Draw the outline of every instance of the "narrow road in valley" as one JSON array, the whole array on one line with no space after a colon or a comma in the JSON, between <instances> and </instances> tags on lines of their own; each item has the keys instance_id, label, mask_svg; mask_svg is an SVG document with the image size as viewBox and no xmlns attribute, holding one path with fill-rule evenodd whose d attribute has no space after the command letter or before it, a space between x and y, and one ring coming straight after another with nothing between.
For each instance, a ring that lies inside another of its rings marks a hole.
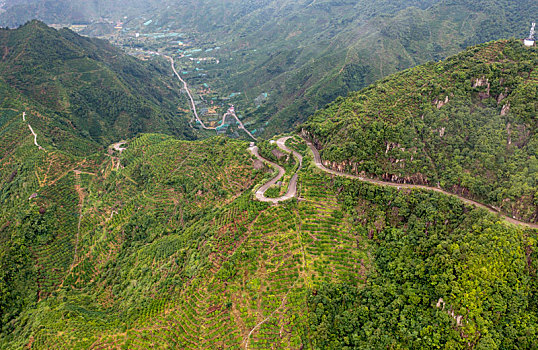
<instances>
[{"instance_id":1,"label":"narrow road in valley","mask_svg":"<svg viewBox=\"0 0 538 350\"><path fill-rule=\"evenodd\" d=\"M257 140L245 127L241 120L236 116L235 110L233 106L223 115L222 121L220 125L216 127L207 127L204 123L200 118L197 111L195 101L185 80L182 79L181 75L177 72L173 58L169 56L163 56L168 58L171 63L171 66L175 75L179 79L183 86L188 96L193 113L196 120L201 126L204 130L216 130L224 125L226 118L230 116L234 118L239 125L239 129L244 130L253 140Z\"/></svg>"},{"instance_id":2,"label":"narrow road in valley","mask_svg":"<svg viewBox=\"0 0 538 350\"><path fill-rule=\"evenodd\" d=\"M272 167L278 170L278 175L263 185L256 191L255 196L258 200L275 204L288 200L296 196L297 188L298 173L302 166L303 157L298 153L285 146L285 143L291 136L278 139L277 143L278 147L294 156L300 162L297 170L290 180L286 194L280 197L274 198L269 198L265 196L266 191L272 186L282 179L285 174L285 169L282 167L260 156L258 150L258 146L252 145L248 150L261 161L268 164ZM190 102L191 109L196 120L204 130L216 130L224 125L227 117L234 117L240 127L238 128L244 130L255 142L256 139L245 127L241 120L237 116L233 106L230 107L227 112L223 115L222 120L220 125L216 127L207 127L199 117L194 99L185 80L181 76L178 72L175 67L174 59L169 56L164 56L170 61L172 69L176 77L178 78L187 94Z\"/></svg>"},{"instance_id":3,"label":"narrow road in valley","mask_svg":"<svg viewBox=\"0 0 538 350\"><path fill-rule=\"evenodd\" d=\"M538 228L538 224L529 223L504 215L497 209L458 195L448 192L437 187L432 187L421 185L405 184L401 184L383 181L349 174L332 170L324 166L320 156L319 152L311 142L305 140L314 156L314 162L317 167L325 172L335 175L358 180L377 185L394 187L399 189L410 188L429 190L441 193L458 198L467 204L485 209L491 213L500 215L507 221L517 225L521 225L532 228ZM260 156L258 150L258 146L250 146L249 151L260 160L278 170L278 175L258 189L255 194L256 199L264 202L277 203L296 197L298 173L302 166L302 156L298 153L289 149L285 144L286 140L291 137L284 137L277 141L278 147L285 151L293 154L299 161L299 167L296 173L292 177L288 186L288 190L286 194L277 198L269 198L265 196L265 192L283 178L285 172L284 168ZM207 127L199 117L193 97L186 83L177 71L172 57L164 56L170 60L173 71L182 84L188 96L193 113L195 118L204 130L215 130L225 124L226 118L230 116L236 119L239 125L239 128L243 130L254 140L256 139L244 126L236 114L233 106L224 114L220 125L216 127ZM36 141L36 135L28 124L33 134ZM36 145L41 148L35 140Z\"/></svg>"},{"instance_id":4,"label":"narrow road in valley","mask_svg":"<svg viewBox=\"0 0 538 350\"><path fill-rule=\"evenodd\" d=\"M413 189L421 189L438 192L447 195L458 198L467 204L468 204L485 209L491 213L499 215L512 224L520 225L532 228L538 228L538 224L524 222L500 213L500 211L496 209L478 202L460 196L446 191L436 187L432 187L421 185L405 184L401 184L377 180L336 171L328 168L324 166L319 152L311 142L305 140L310 149L313 154L315 164L318 168L327 173L352 179L357 179L361 181L377 185L394 187L400 189L406 188Z\"/></svg>"},{"instance_id":5,"label":"narrow road in valley","mask_svg":"<svg viewBox=\"0 0 538 350\"><path fill-rule=\"evenodd\" d=\"M279 165L268 160L260 156L258 150L258 146L250 146L249 151L261 161L268 164L274 168L278 169L278 175L260 187L255 194L256 199L260 201L276 204L280 202L288 200L296 196L297 192L297 185L298 173L302 167L303 157L298 153L289 149L289 148L285 146L285 143L291 136L280 138L277 142L277 146L286 152L288 152L294 156L300 162L297 170L290 180L286 194L280 197L275 198L271 198L264 196L267 190L281 180L285 173L285 169Z\"/></svg>"},{"instance_id":6,"label":"narrow road in valley","mask_svg":"<svg viewBox=\"0 0 538 350\"><path fill-rule=\"evenodd\" d=\"M46 150L43 147L38 144L37 139L37 135L34 131L30 124L28 123L27 125L31 132L34 137L34 142L35 146L36 146L41 150ZM26 122L26 112L23 112L22 117L23 117L23 121Z\"/></svg>"}]
</instances>

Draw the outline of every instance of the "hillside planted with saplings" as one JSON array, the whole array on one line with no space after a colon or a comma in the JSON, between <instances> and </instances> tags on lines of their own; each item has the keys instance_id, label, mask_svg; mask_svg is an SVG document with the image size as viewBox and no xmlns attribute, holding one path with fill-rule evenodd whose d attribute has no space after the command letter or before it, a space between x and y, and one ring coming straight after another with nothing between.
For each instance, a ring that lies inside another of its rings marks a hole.
<instances>
[{"instance_id":1,"label":"hillside planted with saplings","mask_svg":"<svg viewBox=\"0 0 538 350\"><path fill-rule=\"evenodd\" d=\"M302 127L305 133L314 140L324 161L332 168L395 182L422 184L436 186L499 208L510 215L533 222L538 221L538 161L536 157L538 149L537 129L538 73L538 49L525 47L518 40L493 42L473 47L442 62L423 65L391 76L345 98L341 98L315 114Z\"/></svg>"},{"instance_id":2,"label":"hillside planted with saplings","mask_svg":"<svg viewBox=\"0 0 538 350\"><path fill-rule=\"evenodd\" d=\"M109 348L137 349L160 348L203 349L270 348L349 349L375 348L535 349L537 331L536 232L515 227L482 210L464 205L460 200L440 194L413 190L400 191L322 175L309 161L299 177L300 201L293 200L274 207L252 200L251 186L261 179L246 151L247 143L215 138L200 142L185 142L154 134L131 139L121 155L113 152L66 173L47 173L40 167L15 175L11 183L48 175L36 198L28 201L26 195L35 189L13 186L8 194L15 204L9 206L10 222L0 222L2 244L0 286L3 292L0 343L3 348L64 349ZM222 158L208 162L208 154L222 153Z\"/></svg>"},{"instance_id":3,"label":"hillside planted with saplings","mask_svg":"<svg viewBox=\"0 0 538 350\"><path fill-rule=\"evenodd\" d=\"M33 21L15 30L0 29L0 85L5 85L10 94L4 97L3 108L17 108L21 105L60 125L58 129L101 146L144 132L160 132L188 138L194 138L184 116L177 112L177 104L180 88L170 74L168 66L143 62L129 56L104 41L82 37L66 29L57 31L38 21ZM56 136L57 132L44 132L51 139L51 143L60 146L69 140Z\"/></svg>"},{"instance_id":4,"label":"hillside planted with saplings","mask_svg":"<svg viewBox=\"0 0 538 350\"><path fill-rule=\"evenodd\" d=\"M69 330L64 343L86 347L91 332L103 327L113 327L116 333L142 316L150 305L160 305L184 288L207 262L210 246L203 248L205 238L216 234L215 220L222 220L220 208L227 207L239 197L245 202L244 192L251 188L260 172L252 169L252 162L246 151L247 143L221 138L214 138L199 142L181 141L160 134L144 134L130 141L121 155L117 150L80 159L50 148L46 152L29 143L22 145L13 152L10 160L3 159L0 174L1 183L0 248L0 347L19 347L30 341L38 348L56 348L60 338L50 338L48 331L65 327ZM49 339L50 343L40 343L40 337ZM210 154L220 154L214 160ZM62 317L66 323L57 324Z\"/></svg>"}]
</instances>

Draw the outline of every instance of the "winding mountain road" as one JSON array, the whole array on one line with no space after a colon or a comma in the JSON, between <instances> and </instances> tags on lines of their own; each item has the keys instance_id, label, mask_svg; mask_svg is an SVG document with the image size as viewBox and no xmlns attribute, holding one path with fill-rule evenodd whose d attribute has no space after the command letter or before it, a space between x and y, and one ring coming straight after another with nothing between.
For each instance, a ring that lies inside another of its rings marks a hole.
<instances>
[{"instance_id":1,"label":"winding mountain road","mask_svg":"<svg viewBox=\"0 0 538 350\"><path fill-rule=\"evenodd\" d=\"M216 130L221 127L225 124L226 117L230 116L234 118L239 123L239 128L245 131L252 139L256 141L256 139L245 127L241 120L237 116L233 107L229 109L223 116L222 121L220 125L216 127L207 127L204 123L200 118L197 112L196 105L194 99L186 82L177 71L175 67L174 59L169 56L163 56L169 59L173 71L176 76L182 84L187 94L190 101L191 108L197 122L201 125L203 129L208 130Z\"/></svg>"},{"instance_id":2,"label":"winding mountain road","mask_svg":"<svg viewBox=\"0 0 538 350\"><path fill-rule=\"evenodd\" d=\"M264 196L267 190L281 180L285 173L285 169L279 165L268 160L260 156L258 150L258 146L250 146L249 151L261 161L268 164L274 168L278 169L278 175L260 187L255 194L256 199L263 202L267 202L275 204L295 197L297 193L297 187L298 173L302 167L303 156L285 146L285 143L291 136L279 138L276 143L279 148L294 155L299 162L299 167L289 182L287 192L283 196L275 198L271 198Z\"/></svg>"},{"instance_id":3,"label":"winding mountain road","mask_svg":"<svg viewBox=\"0 0 538 350\"><path fill-rule=\"evenodd\" d=\"M120 147L124 145L128 142L124 141L120 141L120 142L115 143L110 146L113 149L121 153L127 149L128 148L122 147Z\"/></svg>"},{"instance_id":4,"label":"winding mountain road","mask_svg":"<svg viewBox=\"0 0 538 350\"><path fill-rule=\"evenodd\" d=\"M401 184L377 180L345 173L336 171L328 168L324 166L319 152L312 143L305 139L305 141L309 147L314 157L315 166L327 173L352 179L356 179L361 181L377 185L394 187L398 189L406 188L413 189L421 189L433 191L457 198L466 203L481 208L485 209L491 213L498 215L510 223L538 229L538 224L530 223L518 220L502 214L499 210L472 200L446 191L436 187L432 187L421 185L405 184Z\"/></svg>"},{"instance_id":5,"label":"winding mountain road","mask_svg":"<svg viewBox=\"0 0 538 350\"><path fill-rule=\"evenodd\" d=\"M421 189L438 192L450 196L458 198L467 204L482 208L494 214L498 215L510 223L527 227L538 229L538 224L525 222L503 214L497 209L458 195L448 192L437 187L432 187L421 185L405 184L401 184L377 180L336 171L328 168L324 166L319 152L311 142L305 140L309 147L314 157L315 165L324 172L334 175L350 178L377 185L394 187L398 189L406 188L413 189ZM292 137L282 137L277 142L278 147L285 151L293 154L300 162L298 170L292 177L289 184L287 193L283 196L276 198L269 198L265 196L265 192L272 186L276 184L285 174L285 169L278 165L260 156L258 150L257 146L250 147L249 151L261 161L270 165L279 171L277 176L260 187L255 194L256 199L265 202L269 202L275 204L295 197L297 192L297 185L298 173L302 166L302 156L298 153L285 146L285 141ZM170 60L173 71L177 78L179 79L188 95L193 113L196 119L203 129L210 130L215 130L225 124L226 117L231 116L235 118L239 125L239 128L243 130L254 140L256 139L244 126L240 119L236 115L232 106L223 116L221 124L217 127L207 127L199 117L196 108L195 102L187 84L176 70L174 61L172 57L164 56ZM29 125L30 129L36 138L35 134ZM36 145L40 147L35 140Z\"/></svg>"}]
</instances>

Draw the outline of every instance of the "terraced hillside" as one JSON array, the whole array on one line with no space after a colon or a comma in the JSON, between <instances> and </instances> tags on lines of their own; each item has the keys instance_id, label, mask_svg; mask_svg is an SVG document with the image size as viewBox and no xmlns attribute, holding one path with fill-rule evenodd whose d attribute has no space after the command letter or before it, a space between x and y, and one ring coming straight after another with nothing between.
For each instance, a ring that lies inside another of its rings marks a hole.
<instances>
[{"instance_id":1,"label":"terraced hillside","mask_svg":"<svg viewBox=\"0 0 538 350\"><path fill-rule=\"evenodd\" d=\"M305 133L315 141L327 166L340 170L395 182L421 184L440 187L451 192L484 202L500 209L512 216L533 222L538 220L536 193L538 184L536 156L536 122L538 94L538 51L534 48L525 48L518 40L493 42L473 47L442 62L428 64L398 73L344 99L339 99L325 109L318 112L303 126Z\"/></svg>"},{"instance_id":2,"label":"terraced hillside","mask_svg":"<svg viewBox=\"0 0 538 350\"><path fill-rule=\"evenodd\" d=\"M3 244L1 288L10 292L2 300L3 316L0 343L3 347L42 349L174 348L193 349L341 348L441 346L449 344L452 348L485 347L492 343L510 344L516 334L521 348L534 348L537 329L535 232L506 224L484 211L468 207L455 198L422 191L384 188L319 173L308 154L299 178L300 197L275 206L253 200L251 189L265 176L255 168L246 143L217 137L200 142L186 142L150 133L136 138L104 155L96 155L77 165L76 159L66 159L61 172L53 172L49 166L60 152L41 152L42 162L15 174L2 194L13 199L3 210L11 220L0 222ZM29 153L40 153L28 140ZM36 192L37 196L29 200L27 195Z\"/></svg>"},{"instance_id":3,"label":"terraced hillside","mask_svg":"<svg viewBox=\"0 0 538 350\"><path fill-rule=\"evenodd\" d=\"M191 277L197 275L199 255L204 253L195 249L205 235L214 235L212 221L221 220L218 208L226 206L252 186L259 172L253 171L252 162L246 154L246 144L225 139L211 139L199 142L179 141L162 135L145 134L128 142L126 150L116 151L111 148L108 153L78 158L50 148L40 150L32 144L30 137L1 160L2 202L0 225L2 239L1 260L4 271L0 279L3 339L13 332L24 336L29 330L28 317L35 317L46 308L63 299L57 299L59 291L66 291L69 302L56 311L63 313L63 307L80 309L86 307L91 314L112 317L120 313L134 319L157 294L174 295L173 290L188 284ZM165 275L153 274L149 269L157 251L163 256ZM56 316L53 312L45 319L56 322ZM183 271L185 262L190 262L189 271ZM85 326L68 336L83 332ZM219 159L212 159L210 154L219 154ZM31 305L37 305L39 310L31 311ZM135 283L136 275L143 279ZM34 340L40 345L37 333ZM187 274L180 278L180 270Z\"/></svg>"}]
</instances>

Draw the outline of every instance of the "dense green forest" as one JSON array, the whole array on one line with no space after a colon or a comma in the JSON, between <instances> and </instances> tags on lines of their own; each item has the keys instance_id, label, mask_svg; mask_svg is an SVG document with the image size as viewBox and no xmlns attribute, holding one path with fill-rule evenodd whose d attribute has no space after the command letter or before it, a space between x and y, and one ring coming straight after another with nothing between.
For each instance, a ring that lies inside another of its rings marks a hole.
<instances>
[{"instance_id":1,"label":"dense green forest","mask_svg":"<svg viewBox=\"0 0 538 350\"><path fill-rule=\"evenodd\" d=\"M38 21L33 21L15 30L0 29L0 49L3 54L0 63L0 86L7 92L0 97L3 108L26 108L35 112L39 117L35 124L40 128L53 129L46 133L50 143L65 149L73 149L77 145L69 144L73 137L64 137L73 134L99 147L142 132L161 132L191 139L195 137L187 124L187 118L176 110L180 88L170 74L168 66L157 63L145 63L128 56L104 41L82 37L66 29L57 31ZM82 149L78 151L93 153L91 149Z\"/></svg>"},{"instance_id":2,"label":"dense green forest","mask_svg":"<svg viewBox=\"0 0 538 350\"><path fill-rule=\"evenodd\" d=\"M391 348L414 349L418 348L433 349L443 348L458 349L535 349L538 345L537 283L535 254L536 231L522 229L506 224L480 210L469 210L456 199L431 193L415 191L405 193L389 188L376 187L346 180L338 180L334 185L342 190L340 196L344 209L352 218L362 235L369 238L373 264L363 289L348 283L324 283L308 296L309 314L307 328L311 331L313 348L326 349L376 349Z\"/></svg>"},{"instance_id":3,"label":"dense green forest","mask_svg":"<svg viewBox=\"0 0 538 350\"><path fill-rule=\"evenodd\" d=\"M341 98L315 114L302 128L316 143L327 166L395 182L422 184L440 187L467 197L474 198L501 209L511 215L534 222L538 221L538 175L536 125L538 93L538 50L526 47L516 40L489 43L473 47L442 62L426 64L391 76L345 98Z\"/></svg>"}]
</instances>

